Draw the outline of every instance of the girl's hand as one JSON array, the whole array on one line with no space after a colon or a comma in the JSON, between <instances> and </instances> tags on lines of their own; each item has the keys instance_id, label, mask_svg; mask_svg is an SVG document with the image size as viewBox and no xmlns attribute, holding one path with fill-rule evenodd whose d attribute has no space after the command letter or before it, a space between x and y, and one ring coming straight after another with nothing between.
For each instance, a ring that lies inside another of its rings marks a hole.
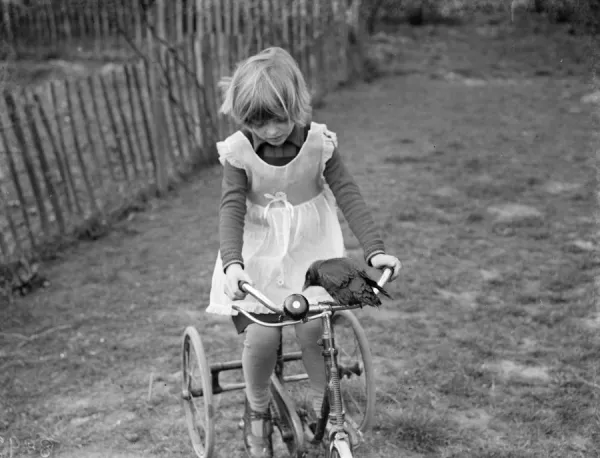
<instances>
[{"instance_id":1,"label":"girl's hand","mask_svg":"<svg viewBox=\"0 0 600 458\"><path fill-rule=\"evenodd\" d=\"M370 262L373 267L380 269L388 268L392 269L392 275L389 280L390 282L394 280L399 276L400 270L402 266L401 262L395 257L390 255L384 254L377 254L371 258Z\"/></svg>"},{"instance_id":2,"label":"girl's hand","mask_svg":"<svg viewBox=\"0 0 600 458\"><path fill-rule=\"evenodd\" d=\"M245 298L247 294L239 288L239 283L242 281L246 282L252 285L253 283L249 276L240 264L233 264L228 266L225 273L226 277L225 288L225 294L232 300L241 300Z\"/></svg>"}]
</instances>

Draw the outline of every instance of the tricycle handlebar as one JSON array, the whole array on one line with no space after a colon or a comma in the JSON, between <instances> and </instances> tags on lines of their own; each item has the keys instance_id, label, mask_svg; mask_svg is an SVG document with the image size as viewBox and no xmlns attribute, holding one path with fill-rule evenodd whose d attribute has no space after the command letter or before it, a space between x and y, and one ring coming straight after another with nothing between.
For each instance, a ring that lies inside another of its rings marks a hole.
<instances>
[{"instance_id":1,"label":"tricycle handlebar","mask_svg":"<svg viewBox=\"0 0 600 458\"><path fill-rule=\"evenodd\" d=\"M306 320L307 313L314 313L352 309L361 307L358 305L354 306L342 305L337 305L329 303L319 303L315 305L309 305L307 299L303 296L299 294L294 294L287 298L286 302L291 301L292 308L305 309L306 313L300 312L298 316L303 315L304 318L292 321L287 321L284 323L270 324L254 319L246 312L236 305L231 306L237 311L242 313L252 320L261 325L275 327L297 323ZM261 292L246 282L240 282L240 289L257 299L259 302L270 310L282 316L290 316L286 311L286 307L279 306L274 303ZM385 268L377 284L382 287L388 282L393 272L391 268ZM321 314L310 318L311 319L320 318ZM374 288L375 295L379 293L378 289Z\"/></svg>"}]
</instances>

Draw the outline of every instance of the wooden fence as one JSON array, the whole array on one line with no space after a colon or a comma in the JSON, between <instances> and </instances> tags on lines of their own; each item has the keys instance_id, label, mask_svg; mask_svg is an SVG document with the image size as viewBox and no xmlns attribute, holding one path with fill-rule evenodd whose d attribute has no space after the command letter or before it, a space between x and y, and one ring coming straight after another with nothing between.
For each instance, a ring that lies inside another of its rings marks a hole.
<instances>
[{"instance_id":1,"label":"wooden fence","mask_svg":"<svg viewBox=\"0 0 600 458\"><path fill-rule=\"evenodd\" d=\"M139 44L143 44L145 29L143 4L149 4L151 0L36 0L27 4L21 1L9 0L0 1L0 40L17 52L25 49L41 51L58 51L67 48L76 48L96 51L117 49L126 44L124 35L128 35ZM174 7L164 17L164 28L168 37L180 40L186 34L193 31L198 2L194 0L173 0Z\"/></svg>"},{"instance_id":2,"label":"wooden fence","mask_svg":"<svg viewBox=\"0 0 600 458\"><path fill-rule=\"evenodd\" d=\"M157 0L149 12L148 22L155 25L144 30L146 45L140 60L123 65L111 65L102 72L79 80L53 81L35 88L3 93L0 102L0 262L10 262L23 254L32 255L48 242L72 233L83 225L108 218L133 194L150 190L165 191L170 180L177 180L183 170L193 165L216 163L215 142L237 129L232 123L217 115L221 97L216 83L221 76L230 75L236 62L268 46L277 45L287 48L299 63L314 94L325 94L348 78L348 30L338 0L260 1L260 8L249 8L249 2L215 2L198 15L194 33L176 42L169 40L164 26L168 0Z\"/></svg>"}]
</instances>

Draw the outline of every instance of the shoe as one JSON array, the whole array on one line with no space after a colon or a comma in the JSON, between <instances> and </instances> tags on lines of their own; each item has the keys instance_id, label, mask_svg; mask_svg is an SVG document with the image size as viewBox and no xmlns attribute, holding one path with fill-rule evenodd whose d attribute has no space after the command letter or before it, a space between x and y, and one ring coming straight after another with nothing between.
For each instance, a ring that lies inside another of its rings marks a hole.
<instances>
[{"instance_id":1,"label":"shoe","mask_svg":"<svg viewBox=\"0 0 600 458\"><path fill-rule=\"evenodd\" d=\"M243 430L245 450L250 458L273 458L272 433L272 422L270 409L263 413L254 411L251 409L247 399L245 401L245 411L243 419L244 426ZM255 436L252 432L252 420L263 420L263 432L262 436Z\"/></svg>"},{"instance_id":2,"label":"shoe","mask_svg":"<svg viewBox=\"0 0 600 458\"><path fill-rule=\"evenodd\" d=\"M345 430L350 440L351 445L353 449L359 447L362 441L362 433L356 430L347 423L349 422L344 422ZM326 423L324 438L328 438L326 439L331 441L332 431L334 427L331 420Z\"/></svg>"}]
</instances>

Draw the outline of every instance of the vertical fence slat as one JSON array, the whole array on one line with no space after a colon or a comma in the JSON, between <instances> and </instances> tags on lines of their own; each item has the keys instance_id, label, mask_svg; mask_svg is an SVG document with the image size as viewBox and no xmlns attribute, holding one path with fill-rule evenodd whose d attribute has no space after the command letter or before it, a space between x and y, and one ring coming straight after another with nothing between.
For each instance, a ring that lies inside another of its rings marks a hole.
<instances>
[{"instance_id":1,"label":"vertical fence slat","mask_svg":"<svg viewBox=\"0 0 600 458\"><path fill-rule=\"evenodd\" d=\"M13 217L11 215L11 210L9 204L6 199L4 190L2 185L0 188L0 198L5 217L8 223L9 229L15 248L17 252L22 253L23 251L22 245L19 236ZM6 253L6 257L9 258L10 254L10 250L8 246L6 246L4 252Z\"/></svg>"},{"instance_id":2,"label":"vertical fence slat","mask_svg":"<svg viewBox=\"0 0 600 458\"><path fill-rule=\"evenodd\" d=\"M119 156L121 167L123 174L124 180L129 181L129 174L124 152L125 147L124 146L122 137L121 137L113 110L113 105L114 105L110 99L107 84L105 80L106 75L101 74L98 78L100 85L104 104L106 113L107 113L115 142L115 149Z\"/></svg>"},{"instance_id":3,"label":"vertical fence slat","mask_svg":"<svg viewBox=\"0 0 600 458\"><path fill-rule=\"evenodd\" d=\"M96 53L101 53L103 41L101 37L101 20L100 5L98 0L92 0L90 3L88 0L88 4L90 4L90 14L93 31L93 45Z\"/></svg>"},{"instance_id":4,"label":"vertical fence slat","mask_svg":"<svg viewBox=\"0 0 600 458\"><path fill-rule=\"evenodd\" d=\"M22 128L22 121L18 111L14 95L8 92L4 92L4 98L8 111L9 118L11 122L14 134L20 148L22 157L31 186L40 219L41 227L43 234L48 234L49 230L49 221L43 197L34 168L33 161L30 154L25 134Z\"/></svg>"},{"instance_id":5,"label":"vertical fence slat","mask_svg":"<svg viewBox=\"0 0 600 458\"><path fill-rule=\"evenodd\" d=\"M64 41L64 29L62 23L62 14L63 8L60 6L53 6L51 9L52 14L54 23L56 28L57 43L60 44Z\"/></svg>"},{"instance_id":6,"label":"vertical fence slat","mask_svg":"<svg viewBox=\"0 0 600 458\"><path fill-rule=\"evenodd\" d=\"M68 46L72 44L73 34L74 31L71 25L71 17L72 19L70 4L66 3L67 4L62 4L64 8L64 15L63 17L64 21L63 23L65 31L65 40Z\"/></svg>"},{"instance_id":7,"label":"vertical fence slat","mask_svg":"<svg viewBox=\"0 0 600 458\"><path fill-rule=\"evenodd\" d=\"M144 20L144 11L140 7L139 2L133 2L134 13L134 21L135 39L138 46L143 46L143 27L147 25Z\"/></svg>"},{"instance_id":8,"label":"vertical fence slat","mask_svg":"<svg viewBox=\"0 0 600 458\"><path fill-rule=\"evenodd\" d=\"M191 35L187 35L184 48L184 55L185 65L183 73L186 90L186 96L190 110L188 114L193 121L189 122L191 130L188 134L190 138L190 154L195 163L198 159L196 156L201 148L201 141L202 131L200 125L200 121L201 113L200 108L196 102L197 98L198 88L194 80L193 75L195 70L194 59L194 44L195 38ZM187 12L189 18L192 12Z\"/></svg>"},{"instance_id":9,"label":"vertical fence slat","mask_svg":"<svg viewBox=\"0 0 600 458\"><path fill-rule=\"evenodd\" d=\"M64 3L65 9L65 28L68 32L67 33L68 39L67 43L71 46L73 39L76 35L77 31L73 18L73 14L70 2Z\"/></svg>"},{"instance_id":10,"label":"vertical fence slat","mask_svg":"<svg viewBox=\"0 0 600 458\"><path fill-rule=\"evenodd\" d=\"M48 195L60 233L63 234L67 231L57 191L52 180L52 173L46 155L45 150L34 115L33 106L29 102L26 92L23 92L24 106L24 110L34 146L37 151L42 175ZM47 233L48 237L52 234Z\"/></svg>"},{"instance_id":11,"label":"vertical fence slat","mask_svg":"<svg viewBox=\"0 0 600 458\"><path fill-rule=\"evenodd\" d=\"M112 84L116 101L116 108L120 118L121 119L122 133L126 143L129 156L135 177L138 178L140 173L137 165L136 156L131 137L129 134L128 121L125 113L125 109L121 91L121 86L118 76L118 69L114 69L111 73Z\"/></svg>"},{"instance_id":12,"label":"vertical fence slat","mask_svg":"<svg viewBox=\"0 0 600 458\"><path fill-rule=\"evenodd\" d=\"M142 136L140 133L140 124L138 119L136 106L134 98L134 92L130 65L126 65L123 69L125 81L125 86L127 98L129 103L129 107L131 119L131 127L130 131L135 138L137 147L141 170L147 176L151 176L151 174L147 169L147 162L144 156L144 146L142 140Z\"/></svg>"},{"instance_id":13,"label":"vertical fence slat","mask_svg":"<svg viewBox=\"0 0 600 458\"><path fill-rule=\"evenodd\" d=\"M156 159L156 145L154 142L154 134L153 136L154 129L151 128L149 113L149 108L146 107L142 79L140 76L140 65L133 65L131 68L133 80L143 122L148 148L148 152L150 156L149 172L153 172L156 180L156 170L157 166ZM142 61L142 69L144 65Z\"/></svg>"},{"instance_id":14,"label":"vertical fence slat","mask_svg":"<svg viewBox=\"0 0 600 458\"><path fill-rule=\"evenodd\" d=\"M192 134L188 118L191 114L191 109L188 102L188 97L185 96L185 88L187 87L184 72L186 68L185 60L183 58L183 52L185 49L185 42L176 48L175 55L177 57L177 61L175 62L174 75L177 87L177 91L179 99L179 117L181 121L183 134L182 143L183 148L182 155L185 158L189 158L191 147L190 142Z\"/></svg>"},{"instance_id":15,"label":"vertical fence slat","mask_svg":"<svg viewBox=\"0 0 600 458\"><path fill-rule=\"evenodd\" d=\"M166 149L169 147L167 143L166 122L166 115L163 100L163 92L156 71L156 65L160 68L163 61L163 55L160 48L157 44L150 27L147 27L147 39L148 49L150 54L156 62L153 66L147 60L143 60L145 65L144 69L147 76L148 91L152 105L153 120L152 139L153 144L156 145L155 153L155 176L158 195L162 194L167 190L168 182L166 154ZM157 0L154 7L153 24L160 38L164 38L164 24L162 24L162 19L164 11L164 4L162 0Z\"/></svg>"},{"instance_id":16,"label":"vertical fence slat","mask_svg":"<svg viewBox=\"0 0 600 458\"><path fill-rule=\"evenodd\" d=\"M166 52L165 55L163 71L163 78L165 79L167 95L165 101L169 110L170 125L174 140L177 146L178 154L176 155L171 146L173 141L170 142L169 152L174 165L177 163L179 157L183 155L182 141L178 127L177 114L178 108L176 107L177 101L174 94L173 81L171 75L173 68L173 57L170 52Z\"/></svg>"},{"instance_id":17,"label":"vertical fence slat","mask_svg":"<svg viewBox=\"0 0 600 458\"><path fill-rule=\"evenodd\" d=\"M263 34L264 40L263 48L273 46L273 34L272 25L269 14L269 0L262 0L260 9L259 15L263 28Z\"/></svg>"},{"instance_id":18,"label":"vertical fence slat","mask_svg":"<svg viewBox=\"0 0 600 458\"><path fill-rule=\"evenodd\" d=\"M50 42L56 46L58 42L58 35L57 30L56 17L54 12L55 8L51 3L45 3L47 18L48 18L49 30Z\"/></svg>"},{"instance_id":19,"label":"vertical fence slat","mask_svg":"<svg viewBox=\"0 0 600 458\"><path fill-rule=\"evenodd\" d=\"M91 210L95 213L99 213L100 211L94 188L90 180L84 159L78 132L78 127L76 122L77 114L75 110L75 104L73 100L75 96L73 93L72 83L68 78L65 82L65 93L70 121L74 147L79 166L79 170L89 197Z\"/></svg>"},{"instance_id":20,"label":"vertical fence slat","mask_svg":"<svg viewBox=\"0 0 600 458\"><path fill-rule=\"evenodd\" d=\"M103 0L97 0L99 4L102 32L101 31L102 37L102 42L107 44L104 46L110 46L113 44L109 42L110 36L110 29L109 16L106 2Z\"/></svg>"},{"instance_id":21,"label":"vertical fence slat","mask_svg":"<svg viewBox=\"0 0 600 458\"><path fill-rule=\"evenodd\" d=\"M103 127L103 123L97 122L93 124L96 124L100 140L103 154L104 154L105 163L113 182L116 183L118 182L115 172L110 159L110 150L106 136ZM95 88L94 79L92 75L91 75L86 78L89 93L90 93L92 105L92 110L94 118L98 121L102 119L100 112L98 100L101 98L100 93ZM104 168L100 160L100 169Z\"/></svg>"},{"instance_id":22,"label":"vertical fence slat","mask_svg":"<svg viewBox=\"0 0 600 458\"><path fill-rule=\"evenodd\" d=\"M160 93L161 97L162 109L161 116L164 116L166 140L168 140L166 150L159 151L160 156L164 160L165 172L169 171L167 157L170 157L174 172L176 168L177 160L173 147L173 141L178 142L179 139L173 114L173 105L170 100L172 96L172 88L170 80L170 54L163 44L168 38L168 25L165 0L158 0L156 4L155 29L157 33L158 43L155 44L158 55L154 69L157 74L157 83L161 89Z\"/></svg>"},{"instance_id":23,"label":"vertical fence slat","mask_svg":"<svg viewBox=\"0 0 600 458\"><path fill-rule=\"evenodd\" d=\"M67 204L67 211L72 214L73 210L72 203L70 199L69 190L68 177L65 164L61 155L59 146L53 133L49 118L45 110L42 102L38 94L34 91L33 95L42 124L46 136L49 140L52 151L58 168L61 181L64 190L65 200Z\"/></svg>"},{"instance_id":24,"label":"vertical fence slat","mask_svg":"<svg viewBox=\"0 0 600 458\"><path fill-rule=\"evenodd\" d=\"M86 37L86 20L85 7L82 12L78 5L74 5L74 18L77 19L78 28L79 28L77 36L78 40L80 41Z\"/></svg>"},{"instance_id":25,"label":"vertical fence slat","mask_svg":"<svg viewBox=\"0 0 600 458\"><path fill-rule=\"evenodd\" d=\"M203 159L208 160L210 156L209 147L212 137L209 138L208 128L207 123L209 122L208 113L208 106L206 98L206 89L204 83L204 73L202 61L203 35L199 35L199 39L192 39L192 67L195 71L192 84L196 89L196 103L198 110L198 117L201 134L200 144L201 150L199 153ZM201 22L201 18L197 18L199 25Z\"/></svg>"},{"instance_id":26,"label":"vertical fence slat","mask_svg":"<svg viewBox=\"0 0 600 458\"><path fill-rule=\"evenodd\" d=\"M219 108L216 97L216 83L214 77L214 72L210 58L214 49L211 45L210 34L206 34L202 43L202 55L201 57L203 65L204 97L206 109L206 119L210 122L211 130L211 138L210 143L214 144L221 135L219 129L218 112Z\"/></svg>"},{"instance_id":27,"label":"vertical fence slat","mask_svg":"<svg viewBox=\"0 0 600 458\"><path fill-rule=\"evenodd\" d=\"M205 71L203 58L204 48L204 43L206 32L204 24L205 14L203 8L203 0L195 0L194 6L195 6L194 14L196 26L196 37L193 41L193 56L195 76L195 84L197 88L197 102L202 132L202 156L207 159L209 155L208 146L212 140L212 134L210 138L208 136L207 124L208 120L207 116L208 110L207 94L204 76Z\"/></svg>"},{"instance_id":28,"label":"vertical fence slat","mask_svg":"<svg viewBox=\"0 0 600 458\"><path fill-rule=\"evenodd\" d=\"M12 213L9 203L7 200L7 192L4 185L4 176L1 166L0 168L0 198L5 216L6 217L16 250L19 252L23 251L17 228L11 213ZM13 169L14 165L6 138L4 134L4 127L0 125L0 149L6 151L7 157L9 161L9 169L14 177ZM13 178L13 183L19 197L22 194L18 180L16 182Z\"/></svg>"},{"instance_id":29,"label":"vertical fence slat","mask_svg":"<svg viewBox=\"0 0 600 458\"><path fill-rule=\"evenodd\" d=\"M233 67L232 62L232 29L231 25L232 21L232 13L231 0L224 0L223 5L222 16L224 20L221 38L222 46L222 54L223 56L221 77L228 75L231 76ZM228 134L233 132L233 123L229 117L226 118L226 128Z\"/></svg>"},{"instance_id":30,"label":"vertical fence slat","mask_svg":"<svg viewBox=\"0 0 600 458\"><path fill-rule=\"evenodd\" d=\"M305 75L306 80L308 81L312 78L310 64L309 34L309 26L308 9L307 0L301 0L301 43L302 53L303 71Z\"/></svg>"},{"instance_id":31,"label":"vertical fence slat","mask_svg":"<svg viewBox=\"0 0 600 458\"><path fill-rule=\"evenodd\" d=\"M185 117L187 110L185 103L182 97L182 86L179 80L179 71L180 67L178 50L179 46L176 46L170 50L170 69L169 73L170 77L171 104L173 108L173 122L174 130L178 138L177 142L179 151L179 159L181 160L187 156Z\"/></svg>"},{"instance_id":32,"label":"vertical fence slat","mask_svg":"<svg viewBox=\"0 0 600 458\"><path fill-rule=\"evenodd\" d=\"M21 209L23 220L27 230L32 248L36 248L36 242L28 211L27 204L16 164L5 129L0 127L0 137L4 145L8 161L9 169L14 187L19 201L19 205Z\"/></svg>"},{"instance_id":33,"label":"vertical fence slat","mask_svg":"<svg viewBox=\"0 0 600 458\"><path fill-rule=\"evenodd\" d=\"M12 4L10 3L5 3L3 6L3 19L7 37L8 42L12 44L15 42L15 38L13 30L13 26L10 13Z\"/></svg>"},{"instance_id":34,"label":"vertical fence slat","mask_svg":"<svg viewBox=\"0 0 600 458\"><path fill-rule=\"evenodd\" d=\"M213 72L213 80L219 81L223 74L223 66L222 68L224 48L223 47L223 36L222 21L221 4L220 0L215 2L209 2L213 8L211 8L207 17L211 23L208 27L211 32L211 48L213 55L213 61L216 65L211 65ZM224 116L218 116L217 121L220 138L224 137L226 129L225 120ZM213 92L217 106L220 106L221 99L221 95L216 84L213 87Z\"/></svg>"},{"instance_id":35,"label":"vertical fence slat","mask_svg":"<svg viewBox=\"0 0 600 458\"><path fill-rule=\"evenodd\" d=\"M77 80L74 85L81 112L82 120L87 141L89 145L93 160L98 181L101 187L104 187L104 181L102 165L99 156L98 150L91 131L91 122L83 92L83 80Z\"/></svg>"},{"instance_id":36,"label":"vertical fence slat","mask_svg":"<svg viewBox=\"0 0 600 458\"><path fill-rule=\"evenodd\" d=\"M242 36L240 28L241 15L241 11L239 1L233 0L233 22L232 33L235 45L233 47L234 51L234 55L232 57L232 62L231 73L233 74L235 67L241 58L242 50Z\"/></svg>"},{"instance_id":37,"label":"vertical fence slat","mask_svg":"<svg viewBox=\"0 0 600 458\"><path fill-rule=\"evenodd\" d=\"M32 8L34 17L36 21L37 31L35 38L37 47L41 43L45 45L51 43L47 34L46 20L45 13L45 9L43 4L39 5L36 5L35 9Z\"/></svg>"},{"instance_id":38,"label":"vertical fence slat","mask_svg":"<svg viewBox=\"0 0 600 458\"><path fill-rule=\"evenodd\" d=\"M127 28L124 18L124 3L132 0L113 0L116 10L116 25L118 32L119 30L118 37L116 44L117 46L122 47L120 46L127 47L127 42L124 38Z\"/></svg>"},{"instance_id":39,"label":"vertical fence slat","mask_svg":"<svg viewBox=\"0 0 600 458\"><path fill-rule=\"evenodd\" d=\"M282 0L280 6L280 16L282 31L283 40L282 45L286 50L290 51L289 26L289 15L288 4L287 0ZM320 0L317 1L318 4Z\"/></svg>"},{"instance_id":40,"label":"vertical fence slat","mask_svg":"<svg viewBox=\"0 0 600 458\"><path fill-rule=\"evenodd\" d=\"M175 42L178 46L183 39L183 8L182 1L175 1L174 19L175 21Z\"/></svg>"},{"instance_id":41,"label":"vertical fence slat","mask_svg":"<svg viewBox=\"0 0 600 458\"><path fill-rule=\"evenodd\" d=\"M200 106L194 101L198 99L198 89L194 76L196 69L194 55L195 57L195 44L196 40L194 30L194 23L196 22L195 9L195 1L187 1L186 6L187 36L186 38L185 53L186 69L185 73L186 79L186 87L190 88L190 92L188 95L194 121L193 127L194 131L194 160L199 161L197 155L201 154L202 148L202 139L203 135L200 123L201 113Z\"/></svg>"},{"instance_id":42,"label":"vertical fence slat","mask_svg":"<svg viewBox=\"0 0 600 458\"><path fill-rule=\"evenodd\" d=\"M58 82L52 81L50 84L50 93L52 101L52 105L54 112L54 119L56 124L59 143L59 150L64 160L62 161L65 167L65 173L67 177L67 181L65 183L66 188L67 206L71 209L75 208L79 215L83 215L73 178L68 158L68 154L65 141L65 138L58 100L57 88Z\"/></svg>"}]
</instances>

